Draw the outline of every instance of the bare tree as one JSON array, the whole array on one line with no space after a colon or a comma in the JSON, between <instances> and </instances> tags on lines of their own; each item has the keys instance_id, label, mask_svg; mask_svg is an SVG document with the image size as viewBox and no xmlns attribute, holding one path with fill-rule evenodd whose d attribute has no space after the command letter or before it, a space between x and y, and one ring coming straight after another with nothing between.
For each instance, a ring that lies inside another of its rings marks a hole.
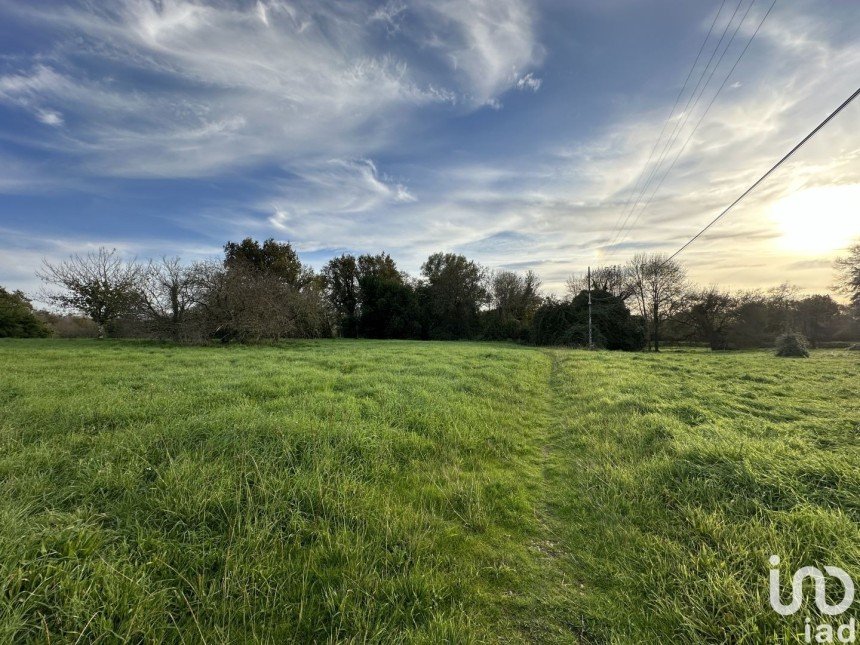
<instances>
[{"instance_id":1,"label":"bare tree","mask_svg":"<svg viewBox=\"0 0 860 645\"><path fill-rule=\"evenodd\" d=\"M686 273L682 266L673 260L669 260L664 254L651 254L641 253L636 255L627 263L627 274L628 290L634 297L640 313L645 321L650 336L649 340L655 351L659 351L660 332L665 321L682 303L685 289Z\"/></svg>"},{"instance_id":2,"label":"bare tree","mask_svg":"<svg viewBox=\"0 0 860 645\"><path fill-rule=\"evenodd\" d=\"M630 296L626 268L621 265L595 266L591 271L591 289L597 290L609 291L613 296L625 299ZM566 281L566 286L570 299L574 298L583 291L588 290L588 273L573 273Z\"/></svg>"},{"instance_id":3,"label":"bare tree","mask_svg":"<svg viewBox=\"0 0 860 645\"><path fill-rule=\"evenodd\" d=\"M163 257L160 262L150 262L142 273L141 286L142 300L146 315L155 334L161 337L168 337L175 341L180 339L190 308L200 301L201 291L195 268L191 266L183 266L179 257Z\"/></svg>"},{"instance_id":4,"label":"bare tree","mask_svg":"<svg viewBox=\"0 0 860 645\"><path fill-rule=\"evenodd\" d=\"M54 265L43 259L43 268L37 275L46 283L59 287L61 291L49 291L42 294L45 300L64 309L75 310L87 316L97 325L99 338L103 338L108 324L133 310L139 301L141 281L143 273L142 267L136 261L124 262L116 250L102 247L95 251L82 256L76 254L67 260Z\"/></svg>"},{"instance_id":5,"label":"bare tree","mask_svg":"<svg viewBox=\"0 0 860 645\"><path fill-rule=\"evenodd\" d=\"M301 288L286 283L278 274L242 264L224 268L212 262L194 266L194 279L201 295L199 307L195 307L195 323L198 317L203 338L218 338L225 341L255 342L299 337L306 338L331 335L331 326L321 280L311 279Z\"/></svg>"}]
</instances>

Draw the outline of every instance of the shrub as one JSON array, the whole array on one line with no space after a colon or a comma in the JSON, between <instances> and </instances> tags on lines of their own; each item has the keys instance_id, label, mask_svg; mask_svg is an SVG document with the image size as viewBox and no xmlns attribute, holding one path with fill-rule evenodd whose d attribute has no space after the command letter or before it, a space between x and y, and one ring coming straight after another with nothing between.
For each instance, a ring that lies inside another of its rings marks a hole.
<instances>
[{"instance_id":1,"label":"shrub","mask_svg":"<svg viewBox=\"0 0 860 645\"><path fill-rule=\"evenodd\" d=\"M10 292L0 286L0 337L45 337L50 335L50 331L47 327L36 315L29 301L21 291Z\"/></svg>"},{"instance_id":2,"label":"shrub","mask_svg":"<svg viewBox=\"0 0 860 645\"><path fill-rule=\"evenodd\" d=\"M800 332L788 332L779 336L776 341L776 352L777 356L788 357L803 357L805 358L809 356L808 346L806 338Z\"/></svg>"}]
</instances>

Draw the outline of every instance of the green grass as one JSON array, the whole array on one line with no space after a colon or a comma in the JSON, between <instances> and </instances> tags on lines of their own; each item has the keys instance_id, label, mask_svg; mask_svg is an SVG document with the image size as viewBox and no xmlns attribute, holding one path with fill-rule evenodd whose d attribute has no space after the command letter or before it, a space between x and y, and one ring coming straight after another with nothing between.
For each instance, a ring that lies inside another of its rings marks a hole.
<instances>
[{"instance_id":1,"label":"green grass","mask_svg":"<svg viewBox=\"0 0 860 645\"><path fill-rule=\"evenodd\" d=\"M535 349L502 344L320 341L265 347L176 347L145 343L82 341L5 341L0 344L0 641L265 642L792 642L808 615L818 620L814 604L789 619L774 614L767 602L768 556L782 555L784 582L799 565L842 565L860 584L860 357L844 351L816 351L809 360L780 359L763 352L720 354L691 351L654 355Z\"/></svg>"}]
</instances>

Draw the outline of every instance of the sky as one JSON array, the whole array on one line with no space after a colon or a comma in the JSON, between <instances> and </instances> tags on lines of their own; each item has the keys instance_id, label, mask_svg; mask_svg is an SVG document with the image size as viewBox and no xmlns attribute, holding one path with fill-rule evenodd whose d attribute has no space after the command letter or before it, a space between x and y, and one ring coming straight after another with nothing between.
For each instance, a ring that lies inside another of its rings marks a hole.
<instances>
[{"instance_id":1,"label":"sky","mask_svg":"<svg viewBox=\"0 0 860 645\"><path fill-rule=\"evenodd\" d=\"M288 241L317 269L335 254L388 251L412 275L435 250L462 253L492 269L536 270L548 292L562 293L567 276L588 266L624 261L638 251L672 253L733 200L860 85L860 2L737 0L689 2L606 0L415 0L359 1L216 0L0 1L0 285L37 294L39 264L104 246L138 258L178 255L189 261L218 257L225 242L250 236ZM860 105L858 98L753 194L680 256L693 281L749 290L789 281L807 292L826 292L833 282L832 261L860 231Z\"/></svg>"}]
</instances>

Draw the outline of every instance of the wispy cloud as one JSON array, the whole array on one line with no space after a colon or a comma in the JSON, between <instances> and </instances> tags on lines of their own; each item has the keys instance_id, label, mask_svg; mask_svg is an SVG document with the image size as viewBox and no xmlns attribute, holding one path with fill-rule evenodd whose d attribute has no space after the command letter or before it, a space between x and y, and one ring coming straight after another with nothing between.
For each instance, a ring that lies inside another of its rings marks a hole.
<instances>
[{"instance_id":1,"label":"wispy cloud","mask_svg":"<svg viewBox=\"0 0 860 645\"><path fill-rule=\"evenodd\" d=\"M516 88L520 90L530 90L536 92L542 86L542 79L536 77L530 72L516 80Z\"/></svg>"},{"instance_id":2,"label":"wispy cloud","mask_svg":"<svg viewBox=\"0 0 860 645\"><path fill-rule=\"evenodd\" d=\"M251 234L288 238L305 252L336 248L363 251L388 249L412 272L435 249L461 250L490 265L538 269L550 289L561 290L567 273L591 263L625 259L633 250L673 250L739 194L854 88L860 57L856 36L815 3L778 4L696 133L691 130L717 87L711 84L684 127L678 114L679 144L669 149L664 171L689 135L689 142L652 198L664 170L660 169L641 203L651 201L614 245L609 242L635 186L678 88L668 87L658 103L652 81L602 97L580 97L579 87L561 99L579 126L545 133L538 124L530 130L540 139L523 146L522 121L503 121L513 104L547 100L568 80L543 68L548 45L542 41L541 5L525 0L392 0L382 3L261 0L246 3L124 0L113 3L16 3L0 0L0 12L38 28L48 46L0 61L0 104L37 125L29 131L0 130L2 140L38 153L39 161L3 152L0 191L40 193L48 187L115 176L123 178L243 178L255 187L245 199L182 224L207 240ZM860 110L855 106L843 114L786 167L684 256L695 279L745 286L790 279L807 284L829 285L829 258L801 258L781 252L772 242L779 232L767 217L772 204L789 193L824 184L860 183ZM457 135L482 124L486 117L488 152L464 149ZM764 11L755 5L725 61L731 63ZM589 121L578 111L587 98L614 108ZM428 123L442 113L453 134L436 141ZM689 60L658 77L682 80ZM625 9L624 3L601 9L603 21ZM136 252L147 254L151 241L131 242ZM714 74L717 86L728 68L727 63ZM571 71L580 77L579 60L570 60ZM710 20L699 25L703 37Z\"/></svg>"},{"instance_id":3,"label":"wispy cloud","mask_svg":"<svg viewBox=\"0 0 860 645\"><path fill-rule=\"evenodd\" d=\"M207 176L230 168L275 159L280 163L330 157L358 157L372 154L396 139L397 127L423 106L446 103L466 110L481 106L517 82L513 70L527 68L538 60L532 17L521 0L434 2L418 2L408 10L396 2L373 8L361 2L339 3L260 1L246 9L225 4L203 4L182 0L151 2L126 0L106 5L2 5L1 9L53 33L52 49L0 76L0 101L29 110L45 124L60 126L64 115L76 117L75 133L60 140L34 134L32 143L77 154L89 172L126 176ZM401 37L413 46L384 49L373 37L373 23L382 21L390 27L402 24ZM94 73L88 66L95 62L111 72ZM427 33L435 34L432 47L423 42Z\"/></svg>"}]
</instances>

